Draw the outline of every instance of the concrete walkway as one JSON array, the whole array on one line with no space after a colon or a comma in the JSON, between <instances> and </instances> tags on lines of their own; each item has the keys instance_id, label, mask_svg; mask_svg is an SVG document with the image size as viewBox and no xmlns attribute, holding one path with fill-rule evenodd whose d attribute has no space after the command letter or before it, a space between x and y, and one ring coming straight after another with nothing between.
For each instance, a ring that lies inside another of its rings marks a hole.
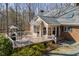
<instances>
[{"instance_id":1,"label":"concrete walkway","mask_svg":"<svg viewBox=\"0 0 79 59\"><path fill-rule=\"evenodd\" d=\"M63 56L61 55L66 56L79 56L79 43L76 43L71 45L65 44L59 46L61 47L58 47L58 48L47 53L47 55L54 56L54 55L57 56Z\"/></svg>"}]
</instances>

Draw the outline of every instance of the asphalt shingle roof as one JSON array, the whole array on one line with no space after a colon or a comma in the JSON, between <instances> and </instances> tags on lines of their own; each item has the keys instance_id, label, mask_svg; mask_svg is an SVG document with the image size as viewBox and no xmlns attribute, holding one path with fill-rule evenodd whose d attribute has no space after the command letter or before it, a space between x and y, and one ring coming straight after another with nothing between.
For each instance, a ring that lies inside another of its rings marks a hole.
<instances>
[{"instance_id":1,"label":"asphalt shingle roof","mask_svg":"<svg viewBox=\"0 0 79 59\"><path fill-rule=\"evenodd\" d=\"M79 25L79 7L76 7L72 8L68 8L65 12L64 10L65 14L57 18L55 17L43 16L38 16L47 23L49 24L56 25L65 25L63 24L70 25ZM77 14L77 15L76 16L76 14ZM36 17L36 19L37 19L37 18Z\"/></svg>"},{"instance_id":2,"label":"asphalt shingle roof","mask_svg":"<svg viewBox=\"0 0 79 59\"><path fill-rule=\"evenodd\" d=\"M60 23L56 20L57 18L50 17L44 16L40 16L40 18L44 20L46 23L54 25L60 25Z\"/></svg>"},{"instance_id":3,"label":"asphalt shingle roof","mask_svg":"<svg viewBox=\"0 0 79 59\"><path fill-rule=\"evenodd\" d=\"M55 17L59 17L69 13L69 12L76 11L74 10L79 9L79 6L75 7L71 6L69 7L60 8L53 10L52 10L44 15L45 16ZM58 14L60 15L57 15Z\"/></svg>"},{"instance_id":4,"label":"asphalt shingle roof","mask_svg":"<svg viewBox=\"0 0 79 59\"><path fill-rule=\"evenodd\" d=\"M57 19L61 24L62 25L79 25L79 17L77 18L78 17L74 18L69 18L65 17L67 18L61 18Z\"/></svg>"},{"instance_id":5,"label":"asphalt shingle roof","mask_svg":"<svg viewBox=\"0 0 79 59\"><path fill-rule=\"evenodd\" d=\"M56 14L60 13L60 15L61 15L68 12L69 11L73 9L73 7L71 6L69 7L65 7L52 10L44 15L45 16L53 16L51 17L56 16L58 16ZM62 12L63 12L63 13L62 14Z\"/></svg>"}]
</instances>

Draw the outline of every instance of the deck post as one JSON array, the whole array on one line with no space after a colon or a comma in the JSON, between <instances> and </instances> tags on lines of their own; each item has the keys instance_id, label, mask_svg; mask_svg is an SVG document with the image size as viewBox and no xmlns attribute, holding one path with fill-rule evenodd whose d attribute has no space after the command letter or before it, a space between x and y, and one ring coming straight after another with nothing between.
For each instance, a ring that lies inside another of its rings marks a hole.
<instances>
[{"instance_id":1,"label":"deck post","mask_svg":"<svg viewBox=\"0 0 79 59\"><path fill-rule=\"evenodd\" d=\"M30 26L33 27L31 29L33 34L34 32L34 25Z\"/></svg>"},{"instance_id":2,"label":"deck post","mask_svg":"<svg viewBox=\"0 0 79 59\"><path fill-rule=\"evenodd\" d=\"M59 27L59 37L61 32L60 29L60 25Z\"/></svg>"},{"instance_id":3,"label":"deck post","mask_svg":"<svg viewBox=\"0 0 79 59\"><path fill-rule=\"evenodd\" d=\"M51 36L53 31L52 29L52 25L51 27Z\"/></svg>"},{"instance_id":4,"label":"deck post","mask_svg":"<svg viewBox=\"0 0 79 59\"><path fill-rule=\"evenodd\" d=\"M43 27L41 27L41 37L43 34Z\"/></svg>"},{"instance_id":5,"label":"deck post","mask_svg":"<svg viewBox=\"0 0 79 59\"><path fill-rule=\"evenodd\" d=\"M41 36L41 24L40 26L40 38Z\"/></svg>"},{"instance_id":6,"label":"deck post","mask_svg":"<svg viewBox=\"0 0 79 59\"><path fill-rule=\"evenodd\" d=\"M48 26L46 26L46 35L48 39Z\"/></svg>"},{"instance_id":7,"label":"deck post","mask_svg":"<svg viewBox=\"0 0 79 59\"><path fill-rule=\"evenodd\" d=\"M57 25L55 28L55 36L57 36Z\"/></svg>"}]
</instances>

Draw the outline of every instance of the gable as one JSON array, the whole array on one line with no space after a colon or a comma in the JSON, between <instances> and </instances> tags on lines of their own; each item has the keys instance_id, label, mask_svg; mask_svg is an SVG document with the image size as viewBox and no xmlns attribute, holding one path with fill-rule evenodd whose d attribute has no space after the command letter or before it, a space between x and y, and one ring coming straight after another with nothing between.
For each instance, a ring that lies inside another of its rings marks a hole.
<instances>
[{"instance_id":1,"label":"gable","mask_svg":"<svg viewBox=\"0 0 79 59\"><path fill-rule=\"evenodd\" d=\"M35 23L38 27L43 21L44 25L44 26L48 26L48 23L47 23L42 19L38 16L38 18L35 22Z\"/></svg>"},{"instance_id":2,"label":"gable","mask_svg":"<svg viewBox=\"0 0 79 59\"><path fill-rule=\"evenodd\" d=\"M53 25L60 25L60 23L56 20L57 18L50 17L44 16L40 16L40 18L48 24Z\"/></svg>"}]
</instances>

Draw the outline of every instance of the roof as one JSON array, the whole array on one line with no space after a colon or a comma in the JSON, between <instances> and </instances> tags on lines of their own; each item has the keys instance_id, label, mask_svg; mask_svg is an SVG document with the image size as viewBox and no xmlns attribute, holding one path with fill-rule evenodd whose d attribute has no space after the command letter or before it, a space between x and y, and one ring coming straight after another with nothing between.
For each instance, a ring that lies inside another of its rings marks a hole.
<instances>
[{"instance_id":1,"label":"roof","mask_svg":"<svg viewBox=\"0 0 79 59\"><path fill-rule=\"evenodd\" d=\"M52 10L43 16L57 17L59 17L69 13L69 12L76 11L74 10L79 9L78 5L77 7L69 6L71 7L66 7L60 8L53 10ZM60 15L57 15L58 14Z\"/></svg>"},{"instance_id":2,"label":"roof","mask_svg":"<svg viewBox=\"0 0 79 59\"><path fill-rule=\"evenodd\" d=\"M61 18L63 17L59 18L56 18L44 16L41 16L39 17L47 23L53 25L77 25L75 26L79 25L79 17L77 16L71 17L67 17Z\"/></svg>"},{"instance_id":3,"label":"roof","mask_svg":"<svg viewBox=\"0 0 79 59\"><path fill-rule=\"evenodd\" d=\"M57 19L59 23L60 21L61 25L79 25L79 17L74 18L76 17L72 18L68 18L70 17L66 18L68 17L65 18L61 18Z\"/></svg>"},{"instance_id":4,"label":"roof","mask_svg":"<svg viewBox=\"0 0 79 59\"><path fill-rule=\"evenodd\" d=\"M55 9L50 11L47 13L43 15L45 16L55 16L56 14L57 13L61 10L59 9Z\"/></svg>"},{"instance_id":5,"label":"roof","mask_svg":"<svg viewBox=\"0 0 79 59\"><path fill-rule=\"evenodd\" d=\"M32 20L36 21L38 18L38 16L34 16Z\"/></svg>"},{"instance_id":6,"label":"roof","mask_svg":"<svg viewBox=\"0 0 79 59\"><path fill-rule=\"evenodd\" d=\"M58 18L49 17L45 16L41 16L39 17L47 23L53 25L60 25L60 24L56 19Z\"/></svg>"},{"instance_id":7,"label":"roof","mask_svg":"<svg viewBox=\"0 0 79 59\"><path fill-rule=\"evenodd\" d=\"M49 12L49 11L40 12L39 10L38 16L43 16Z\"/></svg>"},{"instance_id":8,"label":"roof","mask_svg":"<svg viewBox=\"0 0 79 59\"><path fill-rule=\"evenodd\" d=\"M57 16L58 13L60 13L60 15L61 15L69 10L70 10L74 7L71 6L69 7L58 8L53 10L52 10L43 16ZM62 12L63 12L63 13L62 14Z\"/></svg>"},{"instance_id":9,"label":"roof","mask_svg":"<svg viewBox=\"0 0 79 59\"><path fill-rule=\"evenodd\" d=\"M58 18L57 20L63 25L65 24L66 25L79 25L79 7L74 7L76 8L72 8L71 10L65 11L68 12L64 15Z\"/></svg>"},{"instance_id":10,"label":"roof","mask_svg":"<svg viewBox=\"0 0 79 59\"><path fill-rule=\"evenodd\" d=\"M67 9L66 9L63 14L62 13L60 17L56 17L44 16L38 16L47 23L49 24L58 25L79 25L79 7L73 7L75 8L71 7ZM48 16L50 14L51 15L49 12Z\"/></svg>"},{"instance_id":11,"label":"roof","mask_svg":"<svg viewBox=\"0 0 79 59\"><path fill-rule=\"evenodd\" d=\"M79 6L76 7L68 8L68 9L64 11L64 13L59 16L61 17L62 15L62 17L66 16L69 17L70 16L71 18L71 14L75 13L73 12L79 10Z\"/></svg>"}]
</instances>

